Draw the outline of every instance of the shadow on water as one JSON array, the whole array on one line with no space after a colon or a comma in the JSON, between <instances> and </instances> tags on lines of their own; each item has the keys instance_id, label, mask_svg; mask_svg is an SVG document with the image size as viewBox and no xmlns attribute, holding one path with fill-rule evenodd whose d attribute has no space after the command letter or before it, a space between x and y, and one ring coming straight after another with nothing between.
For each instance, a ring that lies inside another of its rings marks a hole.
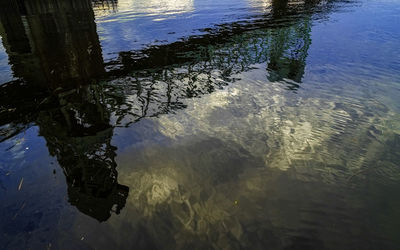
<instances>
[{"instance_id":1,"label":"shadow on water","mask_svg":"<svg viewBox=\"0 0 400 250\"><path fill-rule=\"evenodd\" d=\"M116 59L104 63L95 24L92 3L96 10L117 10L117 1L79 1L21 0L17 1L0 1L1 35L16 80L0 85L0 141L4 141L20 133L35 124L39 127L40 135L44 137L50 154L56 157L65 174L68 186L69 202L82 212L100 221L108 220L111 211L118 213L124 207L130 188L117 182L116 149L111 143L114 126L127 126L145 117L153 117L185 108L184 99L196 97L213 92L236 80L234 75L248 70L258 63L267 65L265 73L271 81L285 81L288 89L296 90L301 82L306 64L307 51L311 43L310 33L312 18L321 16L335 8L335 4L309 1L294 3L287 1L273 1L270 10L241 22L222 24L204 30L204 35L193 36L168 44L148 47L139 51L121 51Z\"/></svg>"}]
</instances>

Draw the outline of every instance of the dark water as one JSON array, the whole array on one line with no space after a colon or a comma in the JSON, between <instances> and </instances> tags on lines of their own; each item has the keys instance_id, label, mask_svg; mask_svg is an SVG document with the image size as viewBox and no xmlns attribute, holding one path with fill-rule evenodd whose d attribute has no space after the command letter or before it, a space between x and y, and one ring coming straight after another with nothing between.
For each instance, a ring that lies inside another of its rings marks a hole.
<instances>
[{"instance_id":1,"label":"dark water","mask_svg":"<svg viewBox=\"0 0 400 250\"><path fill-rule=\"evenodd\" d=\"M147 0L94 1L80 0L0 0L0 211L0 249L400 249L400 36L400 3L394 0L327 1L243 0Z\"/></svg>"}]
</instances>

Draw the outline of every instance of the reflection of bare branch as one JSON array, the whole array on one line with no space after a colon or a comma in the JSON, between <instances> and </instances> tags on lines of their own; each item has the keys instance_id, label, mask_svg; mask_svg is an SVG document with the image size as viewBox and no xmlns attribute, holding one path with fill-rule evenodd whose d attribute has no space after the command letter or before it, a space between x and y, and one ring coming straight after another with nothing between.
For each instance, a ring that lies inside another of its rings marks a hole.
<instances>
[{"instance_id":1,"label":"reflection of bare branch","mask_svg":"<svg viewBox=\"0 0 400 250\"><path fill-rule=\"evenodd\" d=\"M235 80L234 75L247 70L258 64L267 63L270 75L278 75L280 79L288 78L300 82L304 70L307 51L311 41L309 37L310 19L302 19L290 26L273 29L263 29L232 36L230 40L222 44L216 45L203 45L196 50L179 56L192 59L186 63L152 69L134 70L126 77L118 77L111 81L104 83L105 88L112 90L104 92L112 94L109 98L113 98L115 90L120 93L124 93L120 103L110 100L106 102L115 104L110 106L114 116L117 117L117 125L125 126L144 117L152 117L184 107L182 99L197 97L214 91L223 87L230 82ZM132 64L124 66L128 68L133 68ZM140 65L140 60L133 65ZM151 54L159 52L147 51ZM127 122L120 124L121 120Z\"/></svg>"}]
</instances>

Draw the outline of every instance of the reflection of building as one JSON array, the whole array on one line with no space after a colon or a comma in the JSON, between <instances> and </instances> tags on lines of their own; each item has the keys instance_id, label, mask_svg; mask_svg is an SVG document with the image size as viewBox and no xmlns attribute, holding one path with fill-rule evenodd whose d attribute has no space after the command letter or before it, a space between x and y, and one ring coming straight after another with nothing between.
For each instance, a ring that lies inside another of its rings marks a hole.
<instances>
[{"instance_id":1,"label":"reflection of building","mask_svg":"<svg viewBox=\"0 0 400 250\"><path fill-rule=\"evenodd\" d=\"M52 1L30 0L10 1L1 1L0 15L4 30L1 35L15 76L45 88L54 89L89 81L94 77L100 76L104 72L101 51L90 1L86 0L76 0L66 1L58 0Z\"/></svg>"},{"instance_id":2,"label":"reflection of building","mask_svg":"<svg viewBox=\"0 0 400 250\"><path fill-rule=\"evenodd\" d=\"M56 157L66 177L68 188L69 201L82 212L100 221L106 221L110 216L112 211L118 213L124 206L129 191L128 187L118 184L115 157L116 148L111 145L113 129L109 123L110 115L102 98L102 90L92 85L77 87L101 76L104 72L102 56L90 1L84 0L10 0L1 2L0 19L3 27L2 36L15 75L25 83L12 82L2 86L1 95L5 95L5 100L1 99L1 107L5 106L8 111L3 114L1 109L2 121L15 125L6 130L5 136L14 134L28 124L35 122L39 127L40 133L46 140L50 154Z\"/></svg>"}]
</instances>

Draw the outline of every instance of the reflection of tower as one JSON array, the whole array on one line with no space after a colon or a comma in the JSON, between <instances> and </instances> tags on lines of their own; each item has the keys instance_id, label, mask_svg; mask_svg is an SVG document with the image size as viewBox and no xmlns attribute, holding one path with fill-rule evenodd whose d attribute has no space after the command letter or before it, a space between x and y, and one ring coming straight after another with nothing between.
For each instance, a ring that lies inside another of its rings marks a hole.
<instances>
[{"instance_id":1,"label":"reflection of tower","mask_svg":"<svg viewBox=\"0 0 400 250\"><path fill-rule=\"evenodd\" d=\"M71 204L75 206L82 212L100 221L106 221L110 216L110 210L118 213L124 206L129 191L128 187L118 184L115 157L115 147L111 145L111 139L113 135L113 129L109 122L109 117L102 94L103 90L100 86L89 85L59 96L56 100L60 106L55 109L40 112L36 122L40 128L40 133L46 140L50 154L56 156L59 163L67 179L69 200Z\"/></svg>"},{"instance_id":2,"label":"reflection of tower","mask_svg":"<svg viewBox=\"0 0 400 250\"><path fill-rule=\"evenodd\" d=\"M75 88L103 74L104 70L102 57L90 0L8 0L0 2L0 18L3 28L3 39L15 77L21 78L25 83L11 82L4 89L23 100L11 100L9 116L8 121L30 123L34 120L40 129L40 133L46 140L50 154L56 157L67 179L69 201L82 212L100 221L108 220L112 211L118 213L123 208L129 191L128 187L118 184L115 157L116 148L111 145L113 129L109 123L110 115L103 100L101 86L87 85ZM40 97L43 101L37 104L36 97ZM30 103L32 107L25 107L22 103ZM58 91L59 87L69 91ZM52 90L50 96L47 90ZM14 109L21 112L14 113ZM35 106L42 105L40 109Z\"/></svg>"},{"instance_id":3,"label":"reflection of tower","mask_svg":"<svg viewBox=\"0 0 400 250\"><path fill-rule=\"evenodd\" d=\"M57 0L9 0L0 2L0 15L4 30L2 35L4 46L9 54L9 58L15 76L23 79L30 84L50 89L55 89L61 87L67 87L87 82L91 79L99 76L104 72L102 56L90 0L71 0L67 1Z\"/></svg>"},{"instance_id":4,"label":"reflection of tower","mask_svg":"<svg viewBox=\"0 0 400 250\"><path fill-rule=\"evenodd\" d=\"M311 39L310 35L311 31L311 19L308 15L302 18L297 20L286 27L279 28L274 30L271 37L270 58L267 68L270 72L269 81L278 81L284 79L284 78L292 80L299 83L303 77L305 68L308 49L311 44ZM273 17L279 20L280 17L286 18L286 15L291 11L288 6L288 1L272 1L273 11ZM294 10L296 11L293 13L306 11L304 10ZM308 8L311 6L303 5L302 8ZM291 87L296 88L296 85Z\"/></svg>"}]
</instances>

